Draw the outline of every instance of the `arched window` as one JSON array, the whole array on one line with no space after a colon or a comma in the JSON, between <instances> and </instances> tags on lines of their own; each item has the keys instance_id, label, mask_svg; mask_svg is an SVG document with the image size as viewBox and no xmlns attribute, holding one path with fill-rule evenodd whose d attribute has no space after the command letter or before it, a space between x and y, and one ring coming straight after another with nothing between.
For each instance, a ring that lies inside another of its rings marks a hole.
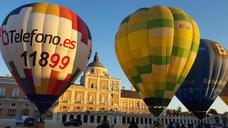
<instances>
[{"instance_id":1,"label":"arched window","mask_svg":"<svg viewBox=\"0 0 228 128\"><path fill-rule=\"evenodd\" d=\"M126 124L126 117L122 117L122 123L125 124Z\"/></svg>"},{"instance_id":2,"label":"arched window","mask_svg":"<svg viewBox=\"0 0 228 128\"><path fill-rule=\"evenodd\" d=\"M127 117L127 122L129 125L130 121L130 117Z\"/></svg>"},{"instance_id":3,"label":"arched window","mask_svg":"<svg viewBox=\"0 0 228 128\"><path fill-rule=\"evenodd\" d=\"M80 120L81 120L81 115L77 115L77 119Z\"/></svg>"},{"instance_id":4,"label":"arched window","mask_svg":"<svg viewBox=\"0 0 228 128\"><path fill-rule=\"evenodd\" d=\"M149 123L147 122L147 118L145 118L145 124Z\"/></svg>"},{"instance_id":5,"label":"arched window","mask_svg":"<svg viewBox=\"0 0 228 128\"><path fill-rule=\"evenodd\" d=\"M91 84L91 88L94 88L94 84L92 82Z\"/></svg>"},{"instance_id":6,"label":"arched window","mask_svg":"<svg viewBox=\"0 0 228 128\"><path fill-rule=\"evenodd\" d=\"M151 126L152 122L152 119L150 117L149 119L149 123Z\"/></svg>"},{"instance_id":7,"label":"arched window","mask_svg":"<svg viewBox=\"0 0 228 128\"><path fill-rule=\"evenodd\" d=\"M70 115L70 120L74 119L74 115Z\"/></svg>"},{"instance_id":8,"label":"arched window","mask_svg":"<svg viewBox=\"0 0 228 128\"><path fill-rule=\"evenodd\" d=\"M142 125L143 123L143 117L141 117L140 122Z\"/></svg>"},{"instance_id":9,"label":"arched window","mask_svg":"<svg viewBox=\"0 0 228 128\"><path fill-rule=\"evenodd\" d=\"M62 115L62 122L66 122L67 115L66 117L66 115Z\"/></svg>"},{"instance_id":10,"label":"arched window","mask_svg":"<svg viewBox=\"0 0 228 128\"><path fill-rule=\"evenodd\" d=\"M115 116L114 118L114 124L118 123L117 122L117 120Z\"/></svg>"},{"instance_id":11,"label":"arched window","mask_svg":"<svg viewBox=\"0 0 228 128\"><path fill-rule=\"evenodd\" d=\"M97 118L97 123L100 123L101 121L101 116L98 115Z\"/></svg>"},{"instance_id":12,"label":"arched window","mask_svg":"<svg viewBox=\"0 0 228 128\"><path fill-rule=\"evenodd\" d=\"M134 117L133 116L131 120L134 121L135 121Z\"/></svg>"},{"instance_id":13,"label":"arched window","mask_svg":"<svg viewBox=\"0 0 228 128\"><path fill-rule=\"evenodd\" d=\"M94 115L91 115L90 118L90 123L94 123Z\"/></svg>"},{"instance_id":14,"label":"arched window","mask_svg":"<svg viewBox=\"0 0 228 128\"><path fill-rule=\"evenodd\" d=\"M105 116L104 115L103 120L107 120L107 116Z\"/></svg>"},{"instance_id":15,"label":"arched window","mask_svg":"<svg viewBox=\"0 0 228 128\"><path fill-rule=\"evenodd\" d=\"M140 118L136 117L136 123L139 124L139 119Z\"/></svg>"},{"instance_id":16,"label":"arched window","mask_svg":"<svg viewBox=\"0 0 228 128\"><path fill-rule=\"evenodd\" d=\"M168 124L168 120L169 119L165 118L165 124Z\"/></svg>"},{"instance_id":17,"label":"arched window","mask_svg":"<svg viewBox=\"0 0 228 128\"><path fill-rule=\"evenodd\" d=\"M86 115L84 115L83 122L86 123L88 122L88 116Z\"/></svg>"}]
</instances>

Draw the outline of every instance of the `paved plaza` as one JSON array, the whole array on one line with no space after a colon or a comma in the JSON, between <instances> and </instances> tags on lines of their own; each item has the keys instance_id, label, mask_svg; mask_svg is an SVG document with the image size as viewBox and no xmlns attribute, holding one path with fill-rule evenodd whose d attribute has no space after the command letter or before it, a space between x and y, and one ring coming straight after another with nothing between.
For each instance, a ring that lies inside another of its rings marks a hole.
<instances>
[{"instance_id":1,"label":"paved plaza","mask_svg":"<svg viewBox=\"0 0 228 128\"><path fill-rule=\"evenodd\" d=\"M20 126L16 126L15 121L14 119L0 119L0 128L6 128L8 126L11 128L24 128L26 127ZM46 122L45 120L45 128L70 128L74 127L75 128L75 126L70 127L66 127L62 125L64 124L58 123L54 121L47 120ZM98 126L96 125L86 125L84 124L81 126L77 128L95 128ZM125 125L127 126L114 126L114 128L126 128L129 126Z\"/></svg>"}]
</instances>

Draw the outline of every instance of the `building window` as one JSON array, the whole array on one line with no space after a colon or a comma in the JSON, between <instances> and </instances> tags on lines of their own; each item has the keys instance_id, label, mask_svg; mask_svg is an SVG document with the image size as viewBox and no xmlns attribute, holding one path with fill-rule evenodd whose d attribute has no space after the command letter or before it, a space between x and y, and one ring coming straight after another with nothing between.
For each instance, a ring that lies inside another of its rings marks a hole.
<instances>
[{"instance_id":1,"label":"building window","mask_svg":"<svg viewBox=\"0 0 228 128\"><path fill-rule=\"evenodd\" d=\"M23 109L22 114L27 116L28 114L29 116L29 110L30 109L27 108Z\"/></svg>"},{"instance_id":2,"label":"building window","mask_svg":"<svg viewBox=\"0 0 228 128\"><path fill-rule=\"evenodd\" d=\"M94 123L94 115L91 115L90 119L90 123Z\"/></svg>"},{"instance_id":3,"label":"building window","mask_svg":"<svg viewBox=\"0 0 228 128\"><path fill-rule=\"evenodd\" d=\"M91 69L91 74L93 74L94 73L94 69Z\"/></svg>"},{"instance_id":4,"label":"building window","mask_svg":"<svg viewBox=\"0 0 228 128\"><path fill-rule=\"evenodd\" d=\"M133 104L131 102L130 107L130 109L133 109Z\"/></svg>"},{"instance_id":5,"label":"building window","mask_svg":"<svg viewBox=\"0 0 228 128\"><path fill-rule=\"evenodd\" d=\"M11 108L16 108L17 104L14 102L13 101L10 105Z\"/></svg>"},{"instance_id":6,"label":"building window","mask_svg":"<svg viewBox=\"0 0 228 128\"><path fill-rule=\"evenodd\" d=\"M94 84L92 82L91 84L91 88L94 88Z\"/></svg>"},{"instance_id":7,"label":"building window","mask_svg":"<svg viewBox=\"0 0 228 128\"><path fill-rule=\"evenodd\" d=\"M91 104L93 104L94 97L92 96L90 96L89 99L88 103Z\"/></svg>"},{"instance_id":8,"label":"building window","mask_svg":"<svg viewBox=\"0 0 228 128\"><path fill-rule=\"evenodd\" d=\"M77 115L77 119L80 120L81 120L81 115Z\"/></svg>"},{"instance_id":9,"label":"building window","mask_svg":"<svg viewBox=\"0 0 228 128\"><path fill-rule=\"evenodd\" d=\"M152 119L150 117L149 119L149 123L151 126L152 122Z\"/></svg>"},{"instance_id":10,"label":"building window","mask_svg":"<svg viewBox=\"0 0 228 128\"><path fill-rule=\"evenodd\" d=\"M105 97L101 95L100 96L100 103L105 103Z\"/></svg>"},{"instance_id":11,"label":"building window","mask_svg":"<svg viewBox=\"0 0 228 128\"><path fill-rule=\"evenodd\" d=\"M145 118L145 124L147 124L147 118Z\"/></svg>"},{"instance_id":12,"label":"building window","mask_svg":"<svg viewBox=\"0 0 228 128\"><path fill-rule=\"evenodd\" d=\"M125 124L126 124L126 118L124 117L122 117L122 123Z\"/></svg>"},{"instance_id":13,"label":"building window","mask_svg":"<svg viewBox=\"0 0 228 128\"><path fill-rule=\"evenodd\" d=\"M70 101L71 93L67 92L66 91L63 95L62 100L62 102L67 103L71 102Z\"/></svg>"},{"instance_id":14,"label":"building window","mask_svg":"<svg viewBox=\"0 0 228 128\"><path fill-rule=\"evenodd\" d=\"M19 96L19 89L14 88L12 92L12 98L18 98Z\"/></svg>"},{"instance_id":15,"label":"building window","mask_svg":"<svg viewBox=\"0 0 228 128\"><path fill-rule=\"evenodd\" d=\"M173 120L169 119L169 123L173 122L171 121Z\"/></svg>"},{"instance_id":16,"label":"building window","mask_svg":"<svg viewBox=\"0 0 228 128\"><path fill-rule=\"evenodd\" d=\"M24 108L29 108L30 106L30 104L29 103L25 103L24 106Z\"/></svg>"},{"instance_id":17,"label":"building window","mask_svg":"<svg viewBox=\"0 0 228 128\"><path fill-rule=\"evenodd\" d=\"M74 119L74 115L70 115L70 120Z\"/></svg>"},{"instance_id":18,"label":"building window","mask_svg":"<svg viewBox=\"0 0 228 128\"><path fill-rule=\"evenodd\" d=\"M140 107L140 104L138 100L137 105L137 107Z\"/></svg>"},{"instance_id":19,"label":"building window","mask_svg":"<svg viewBox=\"0 0 228 128\"><path fill-rule=\"evenodd\" d=\"M139 124L139 118L137 117L135 117L136 123Z\"/></svg>"},{"instance_id":20,"label":"building window","mask_svg":"<svg viewBox=\"0 0 228 128\"><path fill-rule=\"evenodd\" d=\"M131 123L130 122L130 117L127 117L127 124Z\"/></svg>"},{"instance_id":21,"label":"building window","mask_svg":"<svg viewBox=\"0 0 228 128\"><path fill-rule=\"evenodd\" d=\"M165 124L168 124L168 120L169 119L165 118Z\"/></svg>"},{"instance_id":22,"label":"building window","mask_svg":"<svg viewBox=\"0 0 228 128\"><path fill-rule=\"evenodd\" d=\"M86 115L84 115L83 122L86 123L88 122L88 116Z\"/></svg>"},{"instance_id":23,"label":"building window","mask_svg":"<svg viewBox=\"0 0 228 128\"><path fill-rule=\"evenodd\" d=\"M101 116L98 115L97 118L97 123L100 123L101 121Z\"/></svg>"},{"instance_id":24,"label":"building window","mask_svg":"<svg viewBox=\"0 0 228 128\"><path fill-rule=\"evenodd\" d=\"M140 123L143 124L143 118L141 116L140 120Z\"/></svg>"},{"instance_id":25,"label":"building window","mask_svg":"<svg viewBox=\"0 0 228 128\"><path fill-rule=\"evenodd\" d=\"M5 95L5 93L6 89L1 87L0 90L0 97L4 97Z\"/></svg>"},{"instance_id":26,"label":"building window","mask_svg":"<svg viewBox=\"0 0 228 128\"><path fill-rule=\"evenodd\" d=\"M9 109L8 112L8 116L13 117L16 115L16 109Z\"/></svg>"},{"instance_id":27,"label":"building window","mask_svg":"<svg viewBox=\"0 0 228 128\"><path fill-rule=\"evenodd\" d=\"M65 111L69 111L67 109L69 108L67 106L63 106L62 109L62 111L67 112Z\"/></svg>"},{"instance_id":28,"label":"building window","mask_svg":"<svg viewBox=\"0 0 228 128\"><path fill-rule=\"evenodd\" d=\"M67 117L68 116L64 115L62 117L62 122L66 122Z\"/></svg>"}]
</instances>

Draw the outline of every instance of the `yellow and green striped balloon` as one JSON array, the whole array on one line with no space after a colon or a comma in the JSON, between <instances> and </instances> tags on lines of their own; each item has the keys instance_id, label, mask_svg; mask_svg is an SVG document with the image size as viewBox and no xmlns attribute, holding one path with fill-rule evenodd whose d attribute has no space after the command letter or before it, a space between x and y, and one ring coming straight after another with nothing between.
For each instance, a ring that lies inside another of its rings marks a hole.
<instances>
[{"instance_id":1,"label":"yellow and green striped balloon","mask_svg":"<svg viewBox=\"0 0 228 128\"><path fill-rule=\"evenodd\" d=\"M160 115L160 114L169 103L172 98L190 70L196 57L199 46L200 34L197 24L191 17L181 10L174 7L155 6L150 8L141 8L134 13L126 17L121 23L115 39L115 45L116 55L121 66L126 75L134 87L141 96L149 108L150 112L156 116Z\"/></svg>"}]
</instances>

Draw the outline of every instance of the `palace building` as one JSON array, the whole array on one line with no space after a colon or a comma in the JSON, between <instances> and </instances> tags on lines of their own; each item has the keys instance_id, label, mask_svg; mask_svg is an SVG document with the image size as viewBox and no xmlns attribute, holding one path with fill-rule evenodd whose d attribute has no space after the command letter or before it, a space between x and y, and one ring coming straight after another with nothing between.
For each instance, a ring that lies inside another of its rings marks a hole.
<instances>
[{"instance_id":1,"label":"palace building","mask_svg":"<svg viewBox=\"0 0 228 128\"><path fill-rule=\"evenodd\" d=\"M93 123L96 120L102 120L103 116L95 116L98 115L105 115L108 119L107 115L117 113L130 113L133 115L138 114L145 115L149 117L152 116L148 110L146 105L140 97L136 91L130 90L121 90L121 79L111 77L108 73L108 70L100 63L99 58L97 53L96 53L92 62L89 63L80 80L80 85L74 85L70 86L68 90L60 97L53 110L54 114L53 115L53 120L63 121L68 120L74 118L81 118L83 115L83 118L88 118L88 122L90 122L90 117ZM113 123L121 122L117 118L113 120ZM91 113L95 113L95 115L91 117L90 116ZM116 115L112 117L117 117ZM149 124L149 119L148 122Z\"/></svg>"},{"instance_id":2,"label":"palace building","mask_svg":"<svg viewBox=\"0 0 228 128\"><path fill-rule=\"evenodd\" d=\"M108 73L107 69L99 62L99 58L96 52L93 62L89 63L83 75L80 80L80 84L78 85L72 85L59 99L58 104L55 108L56 112L69 112L76 111L74 112L81 111L79 112L92 111L113 111L130 112L134 112L149 113L146 106L143 101L137 93L137 92L129 90L121 90L121 83L120 79L111 77Z\"/></svg>"},{"instance_id":3,"label":"palace building","mask_svg":"<svg viewBox=\"0 0 228 128\"><path fill-rule=\"evenodd\" d=\"M131 120L135 120L140 126L148 126L152 124L154 119L153 115L149 112L146 105L143 101L139 94L133 89L129 90L125 90L121 88L121 79L111 77L108 73L108 71L99 60L98 54L96 53L92 62L89 63L80 79L80 84L74 84L69 87L59 99L55 102L50 110L46 114L46 119L50 119L57 122L63 122L75 118L80 118L83 123L93 124L95 125L100 123L105 118L107 118L111 124L122 126L127 126ZM19 89L13 77L6 77L0 76L0 118L15 118L16 115L28 115L38 117L39 113L35 106L27 99ZM173 121L191 123L196 123L199 121L190 114L172 117L164 114L157 119L167 123Z\"/></svg>"}]
</instances>

